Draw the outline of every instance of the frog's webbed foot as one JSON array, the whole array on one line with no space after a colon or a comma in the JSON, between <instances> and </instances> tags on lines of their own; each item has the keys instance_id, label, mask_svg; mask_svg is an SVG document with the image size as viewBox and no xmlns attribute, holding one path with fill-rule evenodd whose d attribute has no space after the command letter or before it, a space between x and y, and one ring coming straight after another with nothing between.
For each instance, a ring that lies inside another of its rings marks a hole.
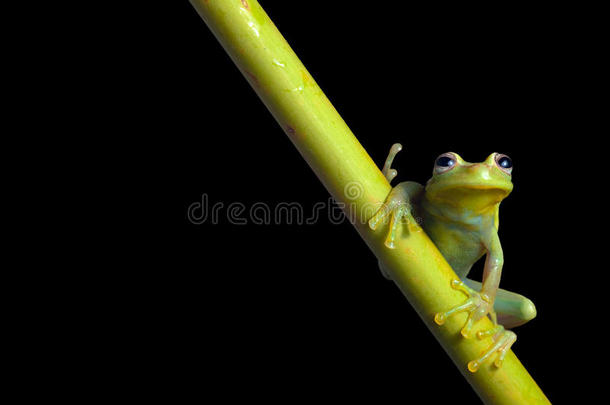
<instances>
[{"instance_id":1,"label":"frog's webbed foot","mask_svg":"<svg viewBox=\"0 0 610 405\"><path fill-rule=\"evenodd\" d=\"M448 317L463 312L469 312L469 316L465 325L460 332L466 338L470 338L472 329L475 323L492 311L492 303L488 296L470 288L466 284L459 280L454 279L451 283L452 288L456 289L461 291L469 297L464 303L449 310L443 313L436 313L434 320L439 325L443 325Z\"/></svg>"},{"instance_id":2,"label":"frog's webbed foot","mask_svg":"<svg viewBox=\"0 0 610 405\"><path fill-rule=\"evenodd\" d=\"M390 218L390 226L388 234L385 241L385 245L392 250L395 246L396 232L398 225L405 215L409 213L408 205L403 198L397 196L398 193L392 192L384 204L369 221L369 227L374 230L378 227L380 223L385 223L388 218Z\"/></svg>"},{"instance_id":3,"label":"frog's webbed foot","mask_svg":"<svg viewBox=\"0 0 610 405\"><path fill-rule=\"evenodd\" d=\"M474 373L479 369L480 365L494 353L498 352L498 355L494 362L495 367L501 367L507 352L515 342L517 338L515 333L509 330L505 330L502 325L496 325L495 327L486 331L481 331L477 333L477 338L482 339L489 336L493 336L493 345L488 349L478 358L469 362L468 365L468 370Z\"/></svg>"},{"instance_id":4,"label":"frog's webbed foot","mask_svg":"<svg viewBox=\"0 0 610 405\"><path fill-rule=\"evenodd\" d=\"M501 366L507 352L516 340L516 334L511 331L505 330L502 325L497 324L497 318L496 314L493 310L493 304L485 294L481 294L468 286L460 280L452 280L451 284L452 288L462 291L469 297L464 303L449 310L443 313L436 313L434 320L439 325L444 324L447 318L461 312L470 312L469 316L465 325L461 331L462 336L469 339L472 335L472 329L475 323L489 313L495 326L487 331L480 331L476 333L477 338L482 339L493 335L493 345L488 349L478 358L469 362L468 367L469 371L476 372L479 368L481 364L497 351L499 354L494 363L497 367Z\"/></svg>"},{"instance_id":5,"label":"frog's webbed foot","mask_svg":"<svg viewBox=\"0 0 610 405\"><path fill-rule=\"evenodd\" d=\"M390 228L385 243L386 246L393 249L395 247L394 242L398 225L404 216L409 213L409 209L408 205L409 197L405 186L401 183L391 191L383 205L368 222L370 229L376 230L380 223L385 223L390 217ZM391 148L388 156L384 164L382 172L390 184L392 180L397 175L397 171L391 168L392 163L397 153L402 150L402 145L396 142Z\"/></svg>"}]
</instances>

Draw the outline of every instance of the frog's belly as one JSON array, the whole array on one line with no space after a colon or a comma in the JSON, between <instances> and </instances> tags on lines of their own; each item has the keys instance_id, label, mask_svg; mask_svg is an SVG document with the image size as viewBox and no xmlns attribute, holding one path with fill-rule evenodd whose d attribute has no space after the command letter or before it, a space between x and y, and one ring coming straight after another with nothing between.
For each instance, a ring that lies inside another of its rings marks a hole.
<instances>
[{"instance_id":1,"label":"frog's belly","mask_svg":"<svg viewBox=\"0 0 610 405\"><path fill-rule=\"evenodd\" d=\"M456 273L461 279L465 278L473 264L482 257L485 252L484 248L480 241L478 233L458 225L450 225L444 224L440 225L428 222L428 227L424 221L424 229Z\"/></svg>"}]
</instances>

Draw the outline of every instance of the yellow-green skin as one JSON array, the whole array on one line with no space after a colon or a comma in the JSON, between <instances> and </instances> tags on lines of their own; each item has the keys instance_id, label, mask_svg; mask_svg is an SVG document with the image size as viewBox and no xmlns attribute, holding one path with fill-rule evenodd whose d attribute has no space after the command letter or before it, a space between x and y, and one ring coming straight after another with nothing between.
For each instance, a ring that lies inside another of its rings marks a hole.
<instances>
[{"instance_id":1,"label":"yellow-green skin","mask_svg":"<svg viewBox=\"0 0 610 405\"><path fill-rule=\"evenodd\" d=\"M404 182L397 185L390 193L386 202L386 209L371 220L371 227L375 228L381 217L393 214L387 246L394 247L395 228L402 217L416 218L464 284L468 294L480 296L475 305L467 310L472 313L468 321L472 324L489 313L507 328L522 324L535 317L536 311L532 302L521 295L499 289L499 285L503 262L503 253L498 234L500 202L512 192L511 169L503 167L498 163L505 155L494 153L481 163L466 162L457 153L449 152L440 156L452 162L450 166L435 165L432 177L424 187L416 182ZM485 255L486 259L482 283L477 282L466 278L473 264ZM397 143L392 149L383 171L390 182L397 173L389 167L394 157L401 148Z\"/></svg>"},{"instance_id":2,"label":"yellow-green skin","mask_svg":"<svg viewBox=\"0 0 610 405\"><path fill-rule=\"evenodd\" d=\"M510 173L497 164L499 154L493 153L482 163L468 163L455 153L456 165L448 171L435 172L427 184L419 205L423 228L431 238L459 277L469 286L490 298L491 302L497 301L496 308L500 323L509 328L526 322L536 316L535 307L531 301L519 295L498 289L503 263L503 252L498 235L500 203L513 189ZM487 254L482 285L466 278L473 264Z\"/></svg>"},{"instance_id":3,"label":"yellow-green skin","mask_svg":"<svg viewBox=\"0 0 610 405\"><path fill-rule=\"evenodd\" d=\"M472 337L475 324L489 314L494 327L475 333L480 338L493 336L493 345L480 356L468 363L468 369L475 373L484 362L494 354L498 353L494 363L498 368L502 365L508 350L516 340L516 334L504 329L519 325L535 317L536 311L532 302L521 295L499 289L500 278L503 264L503 253L498 234L500 202L514 189L511 179L512 163L506 155L493 153L482 163L471 163L464 161L457 153L449 152L439 156L435 164L433 175L424 187L416 182L403 182L394 187L389 194L384 205L369 221L370 228L376 229L383 220L390 218L389 232L385 243L390 249L395 249L396 232L403 218L418 222L459 277L451 282L452 287L465 293L469 298L460 305L435 315L435 322L442 326L449 317L461 312L468 312L469 316L460 333L467 338ZM473 264L484 255L486 258L482 284L466 278ZM390 167L394 158L402 148L400 144L394 144L383 168L383 173L390 182L398 173ZM387 278L391 278L391 272L380 262L381 271Z\"/></svg>"}]
</instances>

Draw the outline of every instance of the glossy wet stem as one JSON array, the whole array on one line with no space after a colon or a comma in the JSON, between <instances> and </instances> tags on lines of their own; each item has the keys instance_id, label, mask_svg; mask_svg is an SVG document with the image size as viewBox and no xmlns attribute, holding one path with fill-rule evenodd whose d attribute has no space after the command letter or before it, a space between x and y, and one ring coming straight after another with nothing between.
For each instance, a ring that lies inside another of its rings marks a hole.
<instances>
[{"instance_id":1,"label":"glossy wet stem","mask_svg":"<svg viewBox=\"0 0 610 405\"><path fill-rule=\"evenodd\" d=\"M404 225L401 237L397 238L395 250L383 246L387 229L380 227L373 232L366 223L387 196L391 188L379 169L366 152L258 3L252 0L190 0L193 5L256 92L332 196L346 207L345 212L354 222L354 226L376 256L384 262L401 290L462 373L484 402L490 404L533 404L549 402L512 351L508 352L501 368L496 368L492 361L482 364L476 374L467 370L467 362L480 356L492 343L491 336L481 340L461 338L460 331L466 319L466 314L459 314L450 318L441 326L434 324L434 314L456 306L464 301L463 294L451 288L451 281L458 278L420 227L415 224ZM421 379L434 375L434 364L409 364L411 374L422 370ZM493 324L486 318L478 322L474 332L490 329ZM400 351L416 350L407 339ZM274 134L263 134L253 128L253 132L273 138ZM201 80L214 80L203 75ZM400 140L408 145L408 137ZM272 138L262 141L273 142Z\"/></svg>"}]
</instances>

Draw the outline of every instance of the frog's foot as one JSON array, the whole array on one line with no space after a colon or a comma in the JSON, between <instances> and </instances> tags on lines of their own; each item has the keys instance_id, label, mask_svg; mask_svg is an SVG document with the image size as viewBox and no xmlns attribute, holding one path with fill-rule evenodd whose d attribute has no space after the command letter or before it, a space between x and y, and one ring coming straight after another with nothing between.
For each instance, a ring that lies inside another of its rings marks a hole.
<instances>
[{"instance_id":1,"label":"frog's foot","mask_svg":"<svg viewBox=\"0 0 610 405\"><path fill-rule=\"evenodd\" d=\"M493 304L487 295L478 292L472 289L462 282L462 281L454 279L451 283L452 288L459 290L469 297L464 303L445 312L436 314L434 318L435 322L439 325L443 325L449 317L462 312L469 312L469 316L465 325L460 332L466 338L471 337L471 332L474 325L477 321L487 315L492 310Z\"/></svg>"},{"instance_id":2,"label":"frog's foot","mask_svg":"<svg viewBox=\"0 0 610 405\"><path fill-rule=\"evenodd\" d=\"M410 191L417 190L413 188L412 182L402 182L392 189L384 204L368 222L370 229L376 230L380 223L386 223L387 219L390 218L390 228L384 245L391 249L395 248L395 244L396 232L398 225L405 216L410 213ZM383 174L390 183L397 174L396 170L391 168L392 163L397 153L402 150L402 145L398 143L394 143L391 148L382 170Z\"/></svg>"},{"instance_id":3,"label":"frog's foot","mask_svg":"<svg viewBox=\"0 0 610 405\"><path fill-rule=\"evenodd\" d=\"M388 234L385 241L385 246L391 249L395 249L396 230L403 217L409 212L408 205L402 201L402 199L394 197L391 193L386 202L369 221L369 227L374 230L382 223L385 223L388 218L390 218L390 226Z\"/></svg>"},{"instance_id":4,"label":"frog's foot","mask_svg":"<svg viewBox=\"0 0 610 405\"><path fill-rule=\"evenodd\" d=\"M480 340L489 336L493 336L493 345L478 358L469 362L468 365L468 370L474 373L479 369L480 365L494 353L498 352L498 355L494 362L495 367L501 367L505 357L508 351L515 342L517 338L514 332L507 330L506 331L502 325L496 325L495 327L484 332L480 331L476 334Z\"/></svg>"}]
</instances>

